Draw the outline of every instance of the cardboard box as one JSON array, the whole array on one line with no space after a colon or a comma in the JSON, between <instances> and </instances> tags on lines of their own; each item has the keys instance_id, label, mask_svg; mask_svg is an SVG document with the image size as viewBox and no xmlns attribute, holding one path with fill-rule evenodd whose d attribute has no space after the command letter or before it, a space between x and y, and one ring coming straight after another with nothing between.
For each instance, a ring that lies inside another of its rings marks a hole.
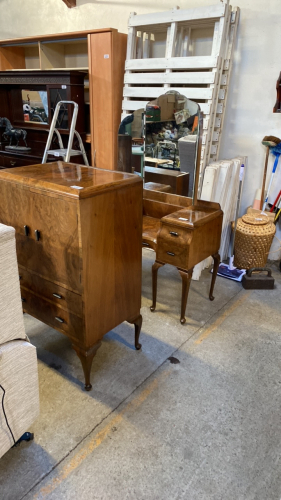
<instances>
[{"instance_id":1,"label":"cardboard box","mask_svg":"<svg viewBox=\"0 0 281 500\"><path fill-rule=\"evenodd\" d=\"M176 96L172 94L164 96L161 97L161 103L159 103L161 111L161 121L165 121L174 120L174 114L176 102Z\"/></svg>"}]
</instances>

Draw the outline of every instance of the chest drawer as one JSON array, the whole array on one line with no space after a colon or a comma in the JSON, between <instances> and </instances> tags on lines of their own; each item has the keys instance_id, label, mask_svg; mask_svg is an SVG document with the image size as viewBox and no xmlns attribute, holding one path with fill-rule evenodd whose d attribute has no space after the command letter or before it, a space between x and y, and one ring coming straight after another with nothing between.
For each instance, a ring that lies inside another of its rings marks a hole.
<instances>
[{"instance_id":1,"label":"chest drawer","mask_svg":"<svg viewBox=\"0 0 281 500\"><path fill-rule=\"evenodd\" d=\"M54 303L59 307L67 311L80 317L82 317L82 296L56 284L42 278L34 274L19 266L20 283L21 287L33 292Z\"/></svg>"},{"instance_id":2,"label":"chest drawer","mask_svg":"<svg viewBox=\"0 0 281 500\"><path fill-rule=\"evenodd\" d=\"M192 237L192 231L187 230L176 226L161 224L160 231L158 234L157 243L156 259L169 264L182 268L186 269L188 265L189 248Z\"/></svg>"},{"instance_id":3,"label":"chest drawer","mask_svg":"<svg viewBox=\"0 0 281 500\"><path fill-rule=\"evenodd\" d=\"M57 330L71 338L77 340L83 340L84 333L83 328L83 319L59 307L57 304L53 304L27 290L22 288L21 293L23 308L25 312L33 316Z\"/></svg>"},{"instance_id":4,"label":"chest drawer","mask_svg":"<svg viewBox=\"0 0 281 500\"><path fill-rule=\"evenodd\" d=\"M41 161L39 160L34 160L26 158L21 158L13 156L6 155L2 154L4 155L0 155L0 162L4 169L5 168L12 168L22 166L27 166L38 163Z\"/></svg>"},{"instance_id":5,"label":"chest drawer","mask_svg":"<svg viewBox=\"0 0 281 500\"><path fill-rule=\"evenodd\" d=\"M19 264L53 282L55 281L64 284L68 288L79 293L81 289L80 276L80 264L78 230L77 209L76 203L68 200L45 195L44 192L35 192L14 183L6 182L0 182L0 222L13 226L16 230L16 236L17 256Z\"/></svg>"}]
</instances>

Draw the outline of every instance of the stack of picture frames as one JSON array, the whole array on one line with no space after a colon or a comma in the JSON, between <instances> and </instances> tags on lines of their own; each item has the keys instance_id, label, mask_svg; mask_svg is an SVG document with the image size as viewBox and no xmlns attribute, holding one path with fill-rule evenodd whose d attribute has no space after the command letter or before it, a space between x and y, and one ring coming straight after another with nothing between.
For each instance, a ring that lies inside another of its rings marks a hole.
<instances>
[{"instance_id":1,"label":"stack of picture frames","mask_svg":"<svg viewBox=\"0 0 281 500\"><path fill-rule=\"evenodd\" d=\"M125 68L122 108L122 118L136 110L144 107L146 103L158 97L169 90L176 90L199 104L204 118L200 172L202 177L207 166L218 158L221 135L224 119L226 101L239 18L239 8L232 8L229 4L229 0L214 5L182 10L176 7L169 11L138 15L131 12L128 28L127 54Z\"/></svg>"}]
</instances>

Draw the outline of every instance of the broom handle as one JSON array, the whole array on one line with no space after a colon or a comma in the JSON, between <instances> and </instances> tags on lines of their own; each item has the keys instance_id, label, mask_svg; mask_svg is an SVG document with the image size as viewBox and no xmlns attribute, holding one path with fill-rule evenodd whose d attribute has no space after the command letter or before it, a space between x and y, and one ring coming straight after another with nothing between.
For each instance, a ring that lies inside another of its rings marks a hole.
<instances>
[{"instance_id":1,"label":"broom handle","mask_svg":"<svg viewBox=\"0 0 281 500\"><path fill-rule=\"evenodd\" d=\"M267 203L268 201L270 191L272 183L274 176L275 173L278 165L279 158L280 154L276 155L275 161L274 163L272 172L268 188L267 193L267 195L263 205L262 209L264 212Z\"/></svg>"},{"instance_id":2,"label":"broom handle","mask_svg":"<svg viewBox=\"0 0 281 500\"><path fill-rule=\"evenodd\" d=\"M265 187L267 172L268 163L269 153L269 147L267 147L265 163L264 170L263 179L261 195L260 209L262 210L263 202L265 195Z\"/></svg>"},{"instance_id":3,"label":"broom handle","mask_svg":"<svg viewBox=\"0 0 281 500\"><path fill-rule=\"evenodd\" d=\"M235 221L233 235L231 242L230 249L230 259L233 255L234 251L234 246L236 231L238 221L238 217L240 208L241 194L243 181L244 171L244 169L245 167L243 163L240 168L239 182L239 186L237 200L235 217Z\"/></svg>"}]
</instances>

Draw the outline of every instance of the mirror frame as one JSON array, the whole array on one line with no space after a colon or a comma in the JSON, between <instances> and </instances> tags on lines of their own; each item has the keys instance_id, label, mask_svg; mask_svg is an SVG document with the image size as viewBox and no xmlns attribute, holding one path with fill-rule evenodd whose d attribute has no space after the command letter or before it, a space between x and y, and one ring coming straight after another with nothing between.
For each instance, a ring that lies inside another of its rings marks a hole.
<instances>
[{"instance_id":1,"label":"mirror frame","mask_svg":"<svg viewBox=\"0 0 281 500\"><path fill-rule=\"evenodd\" d=\"M201 190L204 171L202 168L200 186L199 184L200 174L200 170L202 147L203 123L203 114L200 107L200 104L193 100L187 97L184 92L174 91L171 87L168 91L149 101L145 103L144 108L139 108L130 114L134 114L136 111L143 110L146 117L146 107L150 105L157 99L168 94L175 93L182 96L187 100L192 102L198 106L198 129L196 145L196 154L195 170L194 181L192 191L192 205L196 205L198 200L198 190L202 191ZM144 160L144 166L145 164L145 135L144 138L144 154L143 152ZM146 129L146 121L144 118L144 126ZM145 173L142 177L145 183Z\"/></svg>"}]
</instances>

